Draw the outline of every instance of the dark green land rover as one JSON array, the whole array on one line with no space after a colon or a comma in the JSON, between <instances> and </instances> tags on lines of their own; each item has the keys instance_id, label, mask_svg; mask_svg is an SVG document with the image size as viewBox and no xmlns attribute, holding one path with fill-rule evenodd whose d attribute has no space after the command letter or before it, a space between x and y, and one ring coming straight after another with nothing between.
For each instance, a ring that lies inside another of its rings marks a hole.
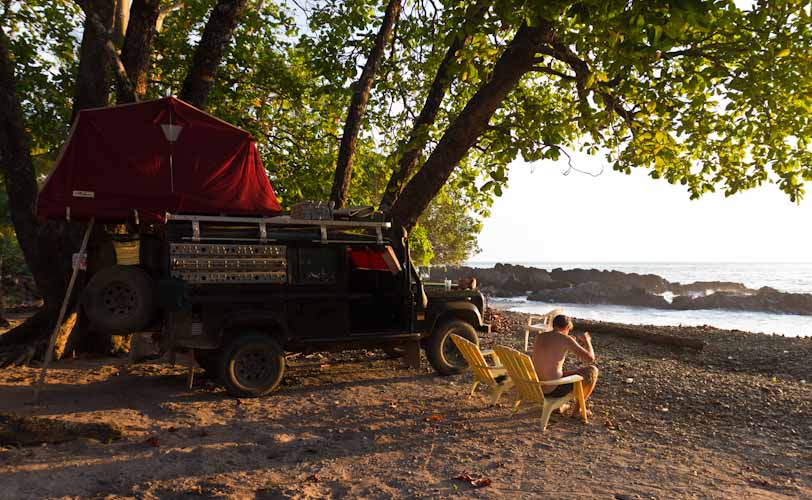
<instances>
[{"instance_id":1,"label":"dark green land rover","mask_svg":"<svg viewBox=\"0 0 812 500\"><path fill-rule=\"evenodd\" d=\"M478 344L478 333L489 329L483 318L485 303L482 293L445 283L439 286L424 285L411 262L405 230L391 228L389 223L362 217L319 220L283 216L259 218L184 214L168 214L166 224L156 227L140 227L108 236L116 257L98 265L82 296L83 309L93 328L111 334L154 331L166 350L192 350L199 365L220 380L230 394L237 396L262 396L274 390L284 377L286 353L381 348L391 353L402 352L410 364L419 363L421 348L438 374L456 374L467 367L449 337L453 332Z\"/></svg>"}]
</instances>

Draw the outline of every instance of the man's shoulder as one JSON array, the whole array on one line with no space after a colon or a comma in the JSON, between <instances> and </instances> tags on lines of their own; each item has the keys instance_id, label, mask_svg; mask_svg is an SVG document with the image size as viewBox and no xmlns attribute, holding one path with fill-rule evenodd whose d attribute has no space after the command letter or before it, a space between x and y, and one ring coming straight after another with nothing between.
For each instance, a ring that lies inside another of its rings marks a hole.
<instances>
[{"instance_id":1,"label":"man's shoulder","mask_svg":"<svg viewBox=\"0 0 812 500\"><path fill-rule=\"evenodd\" d=\"M535 345L548 350L552 348L562 349L566 349L569 344L567 342L568 337L554 332L547 332L536 337Z\"/></svg>"}]
</instances>

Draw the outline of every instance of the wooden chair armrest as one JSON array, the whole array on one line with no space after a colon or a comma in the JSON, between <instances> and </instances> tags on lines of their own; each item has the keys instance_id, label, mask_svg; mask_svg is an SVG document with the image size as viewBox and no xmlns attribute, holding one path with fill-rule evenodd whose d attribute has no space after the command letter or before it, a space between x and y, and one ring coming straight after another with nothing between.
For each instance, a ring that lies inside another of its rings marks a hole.
<instances>
[{"instance_id":1,"label":"wooden chair armrest","mask_svg":"<svg viewBox=\"0 0 812 500\"><path fill-rule=\"evenodd\" d=\"M541 381L540 380L539 384L545 386L556 386L571 383L580 382L584 380L581 375L574 374L569 376L563 377L558 379Z\"/></svg>"}]
</instances>

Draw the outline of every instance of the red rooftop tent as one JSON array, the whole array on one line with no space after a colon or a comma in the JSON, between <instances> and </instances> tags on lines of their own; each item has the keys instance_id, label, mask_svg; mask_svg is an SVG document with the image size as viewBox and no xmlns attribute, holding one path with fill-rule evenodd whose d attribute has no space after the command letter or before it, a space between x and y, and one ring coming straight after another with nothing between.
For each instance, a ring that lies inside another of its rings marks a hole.
<instances>
[{"instance_id":1,"label":"red rooftop tent","mask_svg":"<svg viewBox=\"0 0 812 500\"><path fill-rule=\"evenodd\" d=\"M141 220L161 220L166 212L185 212L266 215L279 214L280 208L257 151L255 143L250 134L173 97L145 102L81 111L53 171L43 186L37 201L37 214L46 217L95 218L99 220L120 220L132 217L136 209Z\"/></svg>"}]
</instances>

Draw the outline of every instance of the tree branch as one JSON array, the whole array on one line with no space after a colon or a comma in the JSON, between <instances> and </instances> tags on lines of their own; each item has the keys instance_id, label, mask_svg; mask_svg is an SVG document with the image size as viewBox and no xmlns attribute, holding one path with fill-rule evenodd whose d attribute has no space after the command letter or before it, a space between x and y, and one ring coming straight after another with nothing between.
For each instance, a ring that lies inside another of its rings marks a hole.
<instances>
[{"instance_id":1,"label":"tree branch","mask_svg":"<svg viewBox=\"0 0 812 500\"><path fill-rule=\"evenodd\" d=\"M425 147L428 136L428 130L434 123L444 98L454 78L453 70L459 54L470 41L471 37L469 33L474 31L468 29L471 25L481 21L488 9L487 3L479 2L471 7L466 13L463 25L453 34L443 59L438 67L421 111L414 123L400 157L397 170L391 175L380 203L380 210L384 212L389 211L402 191L405 184L417 164L421 150Z\"/></svg>"},{"instance_id":2,"label":"tree branch","mask_svg":"<svg viewBox=\"0 0 812 500\"><path fill-rule=\"evenodd\" d=\"M347 201L358 135L360 130L361 122L365 112L374 78L379 68L384 55L385 47L391 36L395 20L399 18L401 7L401 0L389 0L381 26L375 38L375 42L354 89L343 131L337 159L335 175L330 198L337 208L343 208Z\"/></svg>"},{"instance_id":3,"label":"tree branch","mask_svg":"<svg viewBox=\"0 0 812 500\"><path fill-rule=\"evenodd\" d=\"M548 66L535 66L529 71L534 72L543 73L559 77L566 80L572 81L576 81L576 76L566 74L562 72L555 70Z\"/></svg>"},{"instance_id":4,"label":"tree branch","mask_svg":"<svg viewBox=\"0 0 812 500\"><path fill-rule=\"evenodd\" d=\"M121 54L121 61L125 70L127 79L117 78L117 103L135 102L146 94L149 68L153 42L156 32L156 21L159 15L160 0L133 0L131 8L131 14Z\"/></svg>"},{"instance_id":5,"label":"tree branch","mask_svg":"<svg viewBox=\"0 0 812 500\"><path fill-rule=\"evenodd\" d=\"M97 31L103 36L103 46L109 57L115 74L118 85L122 88L122 92L131 97L133 102L138 102L138 96L133 85L128 76L124 64L118 54L112 39L112 34L105 25L94 10L90 0L76 0L76 2L83 10L86 16L86 20L90 22L96 31Z\"/></svg>"},{"instance_id":6,"label":"tree branch","mask_svg":"<svg viewBox=\"0 0 812 500\"><path fill-rule=\"evenodd\" d=\"M527 72L535 65L535 58L541 47L554 38L554 33L548 23L539 19L539 25L531 27L522 25L497 61L489 78L477 91L449 126L425 163L408 183L390 211L394 225L411 229L458 165L486 128L494 113Z\"/></svg>"},{"instance_id":7,"label":"tree branch","mask_svg":"<svg viewBox=\"0 0 812 500\"><path fill-rule=\"evenodd\" d=\"M177 1L172 4L161 8L158 15L155 25L157 32L161 32L163 27L163 23L166 17L173 12L177 11L185 7L185 1Z\"/></svg>"},{"instance_id":8,"label":"tree branch","mask_svg":"<svg viewBox=\"0 0 812 500\"><path fill-rule=\"evenodd\" d=\"M248 0L219 0L212 10L210 16L194 54L192 64L184 81L180 95L181 99L203 110L210 92L213 87L216 73L231 40L234 30Z\"/></svg>"}]
</instances>

